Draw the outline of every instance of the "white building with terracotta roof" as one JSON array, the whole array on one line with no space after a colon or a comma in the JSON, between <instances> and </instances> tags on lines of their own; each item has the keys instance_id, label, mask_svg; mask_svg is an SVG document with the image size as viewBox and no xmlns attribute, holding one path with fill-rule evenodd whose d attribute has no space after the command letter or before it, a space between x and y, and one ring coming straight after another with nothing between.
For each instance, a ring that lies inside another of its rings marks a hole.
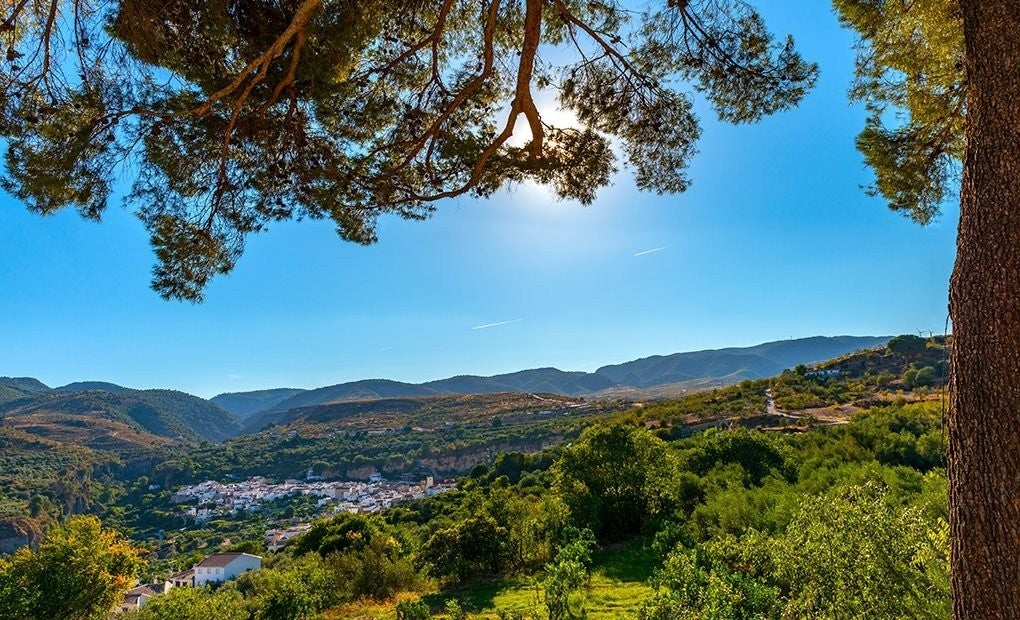
<instances>
[{"instance_id":1,"label":"white building with terracotta roof","mask_svg":"<svg viewBox=\"0 0 1020 620\"><path fill-rule=\"evenodd\" d=\"M210 583L227 581L235 578L247 571L261 569L262 557L244 553L234 552L212 554L194 567L194 586L199 587L205 584Z\"/></svg>"}]
</instances>

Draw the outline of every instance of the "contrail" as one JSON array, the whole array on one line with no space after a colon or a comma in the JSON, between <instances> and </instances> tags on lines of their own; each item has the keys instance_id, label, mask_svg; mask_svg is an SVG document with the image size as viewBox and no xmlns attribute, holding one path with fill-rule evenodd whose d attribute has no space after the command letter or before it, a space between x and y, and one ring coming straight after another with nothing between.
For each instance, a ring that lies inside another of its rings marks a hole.
<instances>
[{"instance_id":1,"label":"contrail","mask_svg":"<svg viewBox=\"0 0 1020 620\"><path fill-rule=\"evenodd\" d=\"M658 252L668 248L664 247L659 247L638 252L633 255L633 256L637 257L646 255Z\"/></svg>"},{"instance_id":2,"label":"contrail","mask_svg":"<svg viewBox=\"0 0 1020 620\"><path fill-rule=\"evenodd\" d=\"M476 326L471 328L473 330L478 330L491 328L521 322L525 319L515 319L511 320L498 322Z\"/></svg>"}]
</instances>

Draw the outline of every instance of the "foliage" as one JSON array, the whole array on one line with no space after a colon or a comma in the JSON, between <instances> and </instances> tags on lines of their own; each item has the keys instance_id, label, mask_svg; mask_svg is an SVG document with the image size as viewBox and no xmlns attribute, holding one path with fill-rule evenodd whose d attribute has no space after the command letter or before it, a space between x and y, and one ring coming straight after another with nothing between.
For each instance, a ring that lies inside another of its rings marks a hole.
<instances>
[{"instance_id":1,"label":"foliage","mask_svg":"<svg viewBox=\"0 0 1020 620\"><path fill-rule=\"evenodd\" d=\"M329 576L307 584L309 595L316 590L327 589L343 600L361 597L384 599L399 591L412 588L419 580L411 560L404 551L401 543L395 536L395 529L376 517L343 513L333 518L315 522L311 529L289 544L288 551L298 559L298 564L305 573L326 572ZM324 608L316 603L316 609Z\"/></svg>"},{"instance_id":2,"label":"foliage","mask_svg":"<svg viewBox=\"0 0 1020 620\"><path fill-rule=\"evenodd\" d=\"M887 344L887 350L891 353L906 355L915 355L924 351L927 347L927 340L918 336L907 334L893 337Z\"/></svg>"},{"instance_id":3,"label":"foliage","mask_svg":"<svg viewBox=\"0 0 1020 620\"><path fill-rule=\"evenodd\" d=\"M13 36L0 90L0 128L9 142L4 187L41 214L69 207L98 220L107 205L113 181L123 173L132 175L131 202L149 231L158 259L152 286L165 298L198 300L211 277L231 270L242 251L245 237L275 221L306 217L333 219L344 241L374 243L376 217L384 212L417 219L428 217L437 201L465 194L488 196L506 184L532 180L548 185L558 196L590 203L615 172L614 139L618 141L640 188L661 192L684 192L689 182L685 174L700 132L690 96L677 87L686 81L706 97L722 120L742 124L797 104L816 80L817 68L799 58L791 39L776 41L757 12L740 2L661 2L636 12L615 3L529 0L477 3L455 0L431 3L373 0L352 5L311 0L276 3L121 0L31 0L10 6L2 16ZM580 127L552 126L534 101L536 92L557 91L560 105L576 114ZM521 116L532 134L522 147L509 140ZM557 46L573 55L542 53Z\"/></svg>"},{"instance_id":4,"label":"foliage","mask_svg":"<svg viewBox=\"0 0 1020 620\"><path fill-rule=\"evenodd\" d=\"M248 620L249 616L243 597L236 589L224 588L214 592L204 588L183 588L172 588L169 593L149 599L142 608L128 616L133 620L206 620L213 618L220 620Z\"/></svg>"},{"instance_id":5,"label":"foliage","mask_svg":"<svg viewBox=\"0 0 1020 620\"><path fill-rule=\"evenodd\" d=\"M935 385L939 379L937 369L933 366L923 366L919 367L913 366L905 371L902 378L904 385L907 389L912 389L922 387L927 387Z\"/></svg>"},{"instance_id":6,"label":"foliage","mask_svg":"<svg viewBox=\"0 0 1020 620\"><path fill-rule=\"evenodd\" d=\"M903 211L919 223L927 223L937 216L944 198L956 192L953 187L963 154L966 86L963 64L964 49L962 19L958 3L953 0L933 0L925 2L881 2L870 0L833 0L841 22L856 31L860 39L855 83L851 91L851 98L865 102L869 112L865 127L857 139L857 146L877 176L872 192L888 200L890 208ZM898 123L891 127L886 123L894 117Z\"/></svg>"},{"instance_id":7,"label":"foliage","mask_svg":"<svg viewBox=\"0 0 1020 620\"><path fill-rule=\"evenodd\" d=\"M310 530L298 537L288 545L288 551L296 557L315 552L324 557L333 553L362 550L376 537L382 535L379 521L364 515L356 515L344 513L333 518L315 522Z\"/></svg>"},{"instance_id":8,"label":"foliage","mask_svg":"<svg viewBox=\"0 0 1020 620\"><path fill-rule=\"evenodd\" d=\"M396 614L397 620L430 620L432 616L430 608L426 603L419 601L403 601L396 606Z\"/></svg>"},{"instance_id":9,"label":"foliage","mask_svg":"<svg viewBox=\"0 0 1020 620\"><path fill-rule=\"evenodd\" d=\"M333 575L318 556L310 554L296 562L274 570L255 571L243 574L237 581L237 590L243 593L251 620L288 620L309 617L344 600L341 594L342 590L337 587L342 582L341 577Z\"/></svg>"},{"instance_id":10,"label":"foliage","mask_svg":"<svg viewBox=\"0 0 1020 620\"><path fill-rule=\"evenodd\" d=\"M766 476L773 475L789 479L795 475L788 461L787 449L777 437L763 432L737 429L730 432L708 431L695 441L697 448L685 452L681 467L702 477L719 464L739 464L748 477L748 483L758 487Z\"/></svg>"},{"instance_id":11,"label":"foliage","mask_svg":"<svg viewBox=\"0 0 1020 620\"><path fill-rule=\"evenodd\" d=\"M916 509L902 509L879 483L839 487L824 496L810 499L791 522L784 535L767 542L753 535L748 542L748 557L764 551L772 565L768 570L787 594L784 615L790 617L821 617L944 618L949 615L949 584L948 523L942 519L928 520Z\"/></svg>"},{"instance_id":12,"label":"foliage","mask_svg":"<svg viewBox=\"0 0 1020 620\"><path fill-rule=\"evenodd\" d=\"M753 380L722 388L689 394L679 399L672 399L645 404L641 409L635 412L641 419L655 420L661 423L682 425L700 419L721 416L743 416L761 413L765 408L766 403L765 390L769 385L767 380Z\"/></svg>"},{"instance_id":13,"label":"foliage","mask_svg":"<svg viewBox=\"0 0 1020 620\"><path fill-rule=\"evenodd\" d=\"M444 577L453 577L460 581L472 576L496 575L504 568L508 560L508 551L506 543L508 536L507 530L499 525L491 516L484 514L465 519L453 527L441 530L433 534L422 548L422 559L433 575Z\"/></svg>"},{"instance_id":14,"label":"foliage","mask_svg":"<svg viewBox=\"0 0 1020 620\"><path fill-rule=\"evenodd\" d=\"M139 550L133 547L116 532L104 529L96 517L73 517L64 524L52 527L36 551L26 547L19 549L10 560L0 559L0 616L11 620L40 618L105 619L127 589L141 565Z\"/></svg>"},{"instance_id":15,"label":"foliage","mask_svg":"<svg viewBox=\"0 0 1020 620\"><path fill-rule=\"evenodd\" d=\"M380 515L341 515L317 522L283 552L268 556L263 568L213 590L176 590L150 601L137 618L197 617L208 610L223 618L298 618L333 614L393 617L393 602L411 593L430 591L423 604L401 603L399 614L428 614L456 598L447 615L474 613L511 617L610 618L639 612L647 618L873 617L908 618L944 617L948 610L947 509L944 439L938 402L868 408L843 424L790 434L745 430L712 430L665 442L636 421L634 409L605 422L582 418L590 427L570 444L536 454L512 454L499 458L449 492L403 504ZM172 558L154 563L143 573L157 580L173 567L189 566L214 548L252 548L270 522L269 515L250 514L235 520L212 521L202 531L177 531L157 548ZM149 489L150 477L141 475L106 502L130 504L149 521L169 499L169 491ZM836 361L854 369L839 378L850 381L869 368L897 368L940 356L928 348L917 357L875 352ZM23 605L26 591L4 577L0 589L8 606ZM721 391L720 400L764 393L767 381ZM694 400L665 403L658 412L712 405L714 397L699 395ZM802 376L791 371L788 386L795 394L802 382L815 381L808 370ZM593 552L594 536L577 528L603 526L597 537L608 547ZM242 452L233 442L219 448L231 460ZM42 516L52 509L41 499L31 502ZM307 445L299 436L280 439L295 448ZM478 432L504 432L514 424L499 429L479 423ZM7 617L27 617L20 606ZM7 577L11 564L0 562Z\"/></svg>"},{"instance_id":16,"label":"foliage","mask_svg":"<svg viewBox=\"0 0 1020 620\"><path fill-rule=\"evenodd\" d=\"M638 616L643 620L694 620L705 618L716 620L764 620L770 618L778 618L777 589L738 572L732 572L723 564L700 549L688 549L679 547L669 553L662 569L657 572L653 580L657 589L655 597L644 604Z\"/></svg>"},{"instance_id":17,"label":"foliage","mask_svg":"<svg viewBox=\"0 0 1020 620\"><path fill-rule=\"evenodd\" d=\"M575 524L592 529L601 540L619 539L635 534L652 516L668 510L671 504L668 481L673 473L673 461L664 442L643 429L620 423L591 427L583 433L579 441L566 450L554 466L556 489L569 509Z\"/></svg>"},{"instance_id":18,"label":"foliage","mask_svg":"<svg viewBox=\"0 0 1020 620\"><path fill-rule=\"evenodd\" d=\"M468 615L461 606L460 602L456 599L450 599L445 604L444 609L449 620L468 620Z\"/></svg>"},{"instance_id":19,"label":"foliage","mask_svg":"<svg viewBox=\"0 0 1020 620\"><path fill-rule=\"evenodd\" d=\"M406 554L397 540L389 536L374 536L366 546L359 551L350 551L332 554L326 558L326 565L333 573L335 582L333 585L351 598L366 597L377 599L385 599L400 591L411 590L419 584L419 578L414 568L412 558Z\"/></svg>"},{"instance_id":20,"label":"foliage","mask_svg":"<svg viewBox=\"0 0 1020 620\"><path fill-rule=\"evenodd\" d=\"M543 601L549 620L564 620L586 617L584 606L584 592L589 585L591 562L591 550L595 543L594 536L590 530L577 530L573 528L566 535L566 540L559 548L555 557L545 569L545 576L542 583Z\"/></svg>"}]
</instances>

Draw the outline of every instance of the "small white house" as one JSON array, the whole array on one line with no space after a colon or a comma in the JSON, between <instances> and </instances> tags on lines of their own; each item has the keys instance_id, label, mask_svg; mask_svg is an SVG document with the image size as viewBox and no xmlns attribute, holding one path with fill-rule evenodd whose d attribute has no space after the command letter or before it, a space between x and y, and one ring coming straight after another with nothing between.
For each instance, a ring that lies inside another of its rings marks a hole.
<instances>
[{"instance_id":1,"label":"small white house","mask_svg":"<svg viewBox=\"0 0 1020 620\"><path fill-rule=\"evenodd\" d=\"M260 569L262 560L260 556L237 552L228 552L209 555L201 562L194 567L194 586L199 587L207 583L228 581L237 577L246 571Z\"/></svg>"}]
</instances>

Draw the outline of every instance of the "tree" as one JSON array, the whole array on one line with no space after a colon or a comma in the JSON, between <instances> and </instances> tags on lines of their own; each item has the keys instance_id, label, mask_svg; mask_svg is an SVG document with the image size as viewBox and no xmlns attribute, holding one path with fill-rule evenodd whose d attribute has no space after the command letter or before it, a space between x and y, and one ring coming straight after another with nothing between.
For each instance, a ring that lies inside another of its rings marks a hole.
<instances>
[{"instance_id":1,"label":"tree","mask_svg":"<svg viewBox=\"0 0 1020 620\"><path fill-rule=\"evenodd\" d=\"M12 619L62 618L72 620L104 620L128 588L141 564L138 551L114 531L102 529L96 517L73 517L65 524L51 527L37 550L24 547L18 550L10 560L0 559L0 617Z\"/></svg>"},{"instance_id":2,"label":"tree","mask_svg":"<svg viewBox=\"0 0 1020 620\"><path fill-rule=\"evenodd\" d=\"M221 589L215 592L202 588L174 588L166 594L150 599L134 618L138 620L204 620L208 618L216 618L220 620L247 620L248 614L243 597L236 589Z\"/></svg>"},{"instance_id":3,"label":"tree","mask_svg":"<svg viewBox=\"0 0 1020 620\"><path fill-rule=\"evenodd\" d=\"M432 616L429 606L424 601L414 601L406 600L399 603L396 608L396 614L397 620L431 620Z\"/></svg>"},{"instance_id":4,"label":"tree","mask_svg":"<svg viewBox=\"0 0 1020 620\"><path fill-rule=\"evenodd\" d=\"M651 517L665 512L673 505L666 484L675 472L674 463L665 443L646 430L621 423L615 423L588 428L576 444L565 451L554 466L556 487L569 509L576 525L592 529L602 540L617 540L638 532Z\"/></svg>"},{"instance_id":5,"label":"tree","mask_svg":"<svg viewBox=\"0 0 1020 620\"><path fill-rule=\"evenodd\" d=\"M892 338L887 344L887 351L903 355L916 355L925 351L927 347L927 341L919 336L907 335L902 335ZM870 131L869 128L864 131Z\"/></svg>"},{"instance_id":6,"label":"tree","mask_svg":"<svg viewBox=\"0 0 1020 620\"><path fill-rule=\"evenodd\" d=\"M869 113L865 128L857 138L857 145L876 175L876 181L870 192L885 198L891 209L901 211L924 225L938 215L946 196L955 195L960 160L963 155L966 87L963 77L963 34L959 5L956 0L930 0L924 3L864 0L833 0L840 19L862 37L863 46L858 56L856 80L850 97L864 102ZM890 341L890 351L897 345L916 345L920 339L914 336L901 336ZM896 117L898 125L889 127L890 111L905 111L909 115Z\"/></svg>"},{"instance_id":7,"label":"tree","mask_svg":"<svg viewBox=\"0 0 1020 620\"><path fill-rule=\"evenodd\" d=\"M594 536L590 530L578 530L571 528L568 538L559 548L555 557L546 567L546 575L542 582L543 603L546 608L548 620L565 620L587 617L584 607L584 596L590 584L591 550L595 543Z\"/></svg>"},{"instance_id":8,"label":"tree","mask_svg":"<svg viewBox=\"0 0 1020 620\"><path fill-rule=\"evenodd\" d=\"M696 620L702 618L711 618L719 620L770 619L779 617L776 589L763 584L750 577L730 571L723 563L713 559L699 548L689 549L679 546L669 553L662 568L657 571L652 580L656 588L656 595L644 603L638 615L641 620Z\"/></svg>"},{"instance_id":9,"label":"tree","mask_svg":"<svg viewBox=\"0 0 1020 620\"><path fill-rule=\"evenodd\" d=\"M953 618L1020 618L1020 574L1000 562L1003 557L1020 557L1020 502L1015 501L1020 476L1020 378L1012 370L1020 361L1020 310L1015 303L1020 294L1020 202L1020 78L1020 8L1012 0L933 0L926 2L834 0L843 19L861 34L860 78L853 93L865 99L874 112L858 143L876 173L876 191L921 223L930 221L962 170L957 255L950 286L950 315L953 322L948 429L953 599ZM903 125L891 129L882 127L883 111L890 108L905 112Z\"/></svg>"},{"instance_id":10,"label":"tree","mask_svg":"<svg viewBox=\"0 0 1020 620\"><path fill-rule=\"evenodd\" d=\"M785 592L782 617L911 618L945 618L949 611L948 524L943 520L926 520L918 509L897 507L879 483L867 482L858 486L840 486L824 496L809 499L794 517L783 535L772 540L755 534L745 543L745 552L750 557L761 551L771 558L769 573Z\"/></svg>"},{"instance_id":11,"label":"tree","mask_svg":"<svg viewBox=\"0 0 1020 620\"><path fill-rule=\"evenodd\" d=\"M464 520L449 528L439 530L431 535L421 550L420 560L428 566L431 573L438 577L450 577L460 582L474 577L498 575L511 560L508 539L509 533L506 528L502 527L489 514L481 514Z\"/></svg>"},{"instance_id":12,"label":"tree","mask_svg":"<svg viewBox=\"0 0 1020 620\"><path fill-rule=\"evenodd\" d=\"M339 580L334 580L324 566L322 558L314 554L308 554L289 566L261 571L252 571L241 576L237 583L237 589L246 601L249 613L247 617L259 620L288 620L310 617L332 605L342 601L336 586Z\"/></svg>"}]
</instances>

